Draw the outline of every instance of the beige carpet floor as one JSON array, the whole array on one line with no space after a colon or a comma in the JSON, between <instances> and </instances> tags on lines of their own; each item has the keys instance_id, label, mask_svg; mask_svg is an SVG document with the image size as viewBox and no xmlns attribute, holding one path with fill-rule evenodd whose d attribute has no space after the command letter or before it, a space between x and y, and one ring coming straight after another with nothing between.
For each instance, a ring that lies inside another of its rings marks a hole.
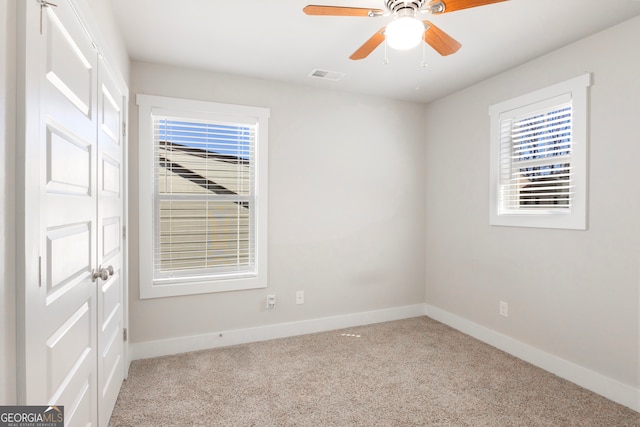
<instances>
[{"instance_id":1,"label":"beige carpet floor","mask_svg":"<svg viewBox=\"0 0 640 427\"><path fill-rule=\"evenodd\" d=\"M605 427L640 426L640 414L542 370L426 317L410 319L158 358L134 361L120 394L110 422L111 426L436 426L591 426Z\"/></svg>"}]
</instances>

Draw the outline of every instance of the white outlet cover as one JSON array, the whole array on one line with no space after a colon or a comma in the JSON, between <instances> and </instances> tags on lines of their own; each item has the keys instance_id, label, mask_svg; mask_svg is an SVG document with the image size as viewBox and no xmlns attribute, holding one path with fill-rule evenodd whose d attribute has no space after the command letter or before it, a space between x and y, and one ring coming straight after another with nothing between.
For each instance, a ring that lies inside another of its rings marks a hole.
<instances>
[{"instance_id":1,"label":"white outlet cover","mask_svg":"<svg viewBox=\"0 0 640 427\"><path fill-rule=\"evenodd\" d=\"M508 303L503 301L500 301L500 304L499 313L501 316L508 317Z\"/></svg>"}]
</instances>

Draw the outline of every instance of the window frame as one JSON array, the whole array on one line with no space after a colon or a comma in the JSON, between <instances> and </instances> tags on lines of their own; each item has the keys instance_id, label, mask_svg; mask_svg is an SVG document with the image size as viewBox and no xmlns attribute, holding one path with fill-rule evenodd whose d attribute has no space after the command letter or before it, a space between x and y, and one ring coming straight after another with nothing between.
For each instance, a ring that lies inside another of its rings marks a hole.
<instances>
[{"instance_id":1,"label":"window frame","mask_svg":"<svg viewBox=\"0 0 640 427\"><path fill-rule=\"evenodd\" d=\"M271 112L268 108L219 103L142 94L137 94L139 137L138 143L139 189L139 238L140 281L139 286L141 299L265 288L267 284L267 214L268 202L267 198L268 178L268 120ZM194 119L221 120L232 122L256 123L255 154L255 200L253 224L255 235L255 272L251 274L244 273L232 274L224 273L203 277L175 277L170 280L164 279L154 280L154 258L153 251L155 234L154 223L150 219L155 217L154 190L154 162L153 115L168 116L177 115Z\"/></svg>"},{"instance_id":2,"label":"window frame","mask_svg":"<svg viewBox=\"0 0 640 427\"><path fill-rule=\"evenodd\" d=\"M524 227L587 230L588 174L588 89L592 83L591 74L587 73L582 75L524 95L489 106L490 126L490 225ZM554 209L534 211L525 209L521 212L503 212L501 208L500 194L501 152L501 127L504 120L526 112L533 113L539 110L541 105L547 105L555 99L561 100L568 97L572 105L572 136L571 155L572 183L575 187L571 200L571 208L563 211Z\"/></svg>"}]
</instances>

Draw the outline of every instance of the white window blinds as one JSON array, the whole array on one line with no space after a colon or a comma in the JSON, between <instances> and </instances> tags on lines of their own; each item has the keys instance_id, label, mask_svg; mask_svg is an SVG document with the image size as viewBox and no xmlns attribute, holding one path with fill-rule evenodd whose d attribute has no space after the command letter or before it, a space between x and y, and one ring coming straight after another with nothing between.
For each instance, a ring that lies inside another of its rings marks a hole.
<instances>
[{"instance_id":1,"label":"white window blinds","mask_svg":"<svg viewBox=\"0 0 640 427\"><path fill-rule=\"evenodd\" d=\"M500 180L499 213L538 212L567 212L571 209L574 184L572 177L572 104L569 100L535 111L529 111L523 114L508 114L501 119L500 152Z\"/></svg>"},{"instance_id":2,"label":"white window blinds","mask_svg":"<svg viewBox=\"0 0 640 427\"><path fill-rule=\"evenodd\" d=\"M252 275L255 270L255 165L256 125L197 120L159 115L153 115L154 189L154 243L153 248L154 280L211 276L225 276Z\"/></svg>"}]
</instances>

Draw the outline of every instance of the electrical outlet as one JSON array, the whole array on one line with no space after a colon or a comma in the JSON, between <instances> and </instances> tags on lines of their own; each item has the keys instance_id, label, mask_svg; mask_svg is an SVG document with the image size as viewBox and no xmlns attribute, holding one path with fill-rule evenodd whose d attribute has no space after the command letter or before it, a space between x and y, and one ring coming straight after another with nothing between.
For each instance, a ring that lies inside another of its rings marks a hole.
<instances>
[{"instance_id":1,"label":"electrical outlet","mask_svg":"<svg viewBox=\"0 0 640 427\"><path fill-rule=\"evenodd\" d=\"M501 316L508 317L508 303L504 301L500 301L500 304L499 313Z\"/></svg>"},{"instance_id":2,"label":"electrical outlet","mask_svg":"<svg viewBox=\"0 0 640 427\"><path fill-rule=\"evenodd\" d=\"M304 304L304 291L297 291L296 294L296 304Z\"/></svg>"},{"instance_id":3,"label":"electrical outlet","mask_svg":"<svg viewBox=\"0 0 640 427\"><path fill-rule=\"evenodd\" d=\"M267 299L266 306L267 309L272 309L275 307L276 301L276 296L274 295L267 295Z\"/></svg>"}]
</instances>

